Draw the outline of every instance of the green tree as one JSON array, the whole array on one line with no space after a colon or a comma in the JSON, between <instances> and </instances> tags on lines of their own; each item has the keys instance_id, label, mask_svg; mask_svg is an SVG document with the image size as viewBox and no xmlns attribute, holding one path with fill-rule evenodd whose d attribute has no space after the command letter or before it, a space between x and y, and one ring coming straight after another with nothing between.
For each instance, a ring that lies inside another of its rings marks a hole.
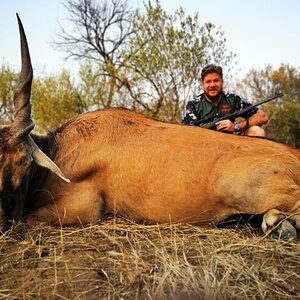
<instances>
[{"instance_id":1,"label":"green tree","mask_svg":"<svg viewBox=\"0 0 300 300\"><path fill-rule=\"evenodd\" d=\"M300 148L300 71L294 67L287 64L282 64L277 70L270 66L266 66L265 69L257 70L253 69L249 71L244 80L239 85L238 87L245 86L243 92L250 99L259 100L276 93L281 92L285 95L283 98L264 105L262 108L269 116L269 123L267 127L267 133L268 137L287 144Z\"/></svg>"},{"instance_id":2,"label":"green tree","mask_svg":"<svg viewBox=\"0 0 300 300\"><path fill-rule=\"evenodd\" d=\"M53 129L66 120L84 111L85 107L77 90L76 90L68 72L63 70L58 76L48 76L44 78L36 78L33 82L31 101L33 108L33 117L37 127L37 130L42 131L47 131Z\"/></svg>"},{"instance_id":3,"label":"green tree","mask_svg":"<svg viewBox=\"0 0 300 300\"><path fill-rule=\"evenodd\" d=\"M131 36L131 51L127 65L132 71L134 78L137 83L135 87L136 92L136 96L148 104L150 108L150 116L170 121L172 121L180 119L180 113L184 108L187 100L199 89L200 73L204 65L211 62L225 66L229 68L236 55L227 52L225 45L226 40L224 36L224 32L209 22L201 26L199 15L190 16L186 16L185 12L181 7L172 15L167 15L160 5L158 0L154 6L149 0L145 6L145 13L137 15L133 22L135 34Z\"/></svg>"},{"instance_id":4,"label":"green tree","mask_svg":"<svg viewBox=\"0 0 300 300\"><path fill-rule=\"evenodd\" d=\"M3 64L1 67L0 72L0 124L8 123L12 121L14 116L14 107L13 100L15 91L17 87L18 81L18 75L13 71L12 71L8 65Z\"/></svg>"},{"instance_id":5,"label":"green tree","mask_svg":"<svg viewBox=\"0 0 300 300\"><path fill-rule=\"evenodd\" d=\"M119 106L125 106L157 118L170 121L178 120L187 100L193 96L199 85L199 73L204 64L211 62L222 64L229 70L235 56L227 51L225 46L226 40L223 31L210 23L201 25L198 15L192 16L186 16L184 10L180 8L172 15L167 15L157 0L153 6L150 0L144 4L145 8L142 13L130 8L125 0L102 1L90 0L66 0L65 5L70 13L70 19L72 26L72 32L68 32L62 27L61 39L57 44L68 56L83 60L81 72L81 78L83 85L84 99L89 95L96 101L96 107Z\"/></svg>"},{"instance_id":6,"label":"green tree","mask_svg":"<svg viewBox=\"0 0 300 300\"><path fill-rule=\"evenodd\" d=\"M83 112L86 108L85 104L71 79L70 75L67 71L63 71L56 76L46 76L42 78L34 77L32 87L31 97L32 111L32 115L38 131L43 131L52 129L61 123L79 113ZM19 80L19 74L12 71L8 65L3 64L0 69L0 124L3 124L12 122L14 117L14 105L13 101L15 92L17 88Z\"/></svg>"}]
</instances>

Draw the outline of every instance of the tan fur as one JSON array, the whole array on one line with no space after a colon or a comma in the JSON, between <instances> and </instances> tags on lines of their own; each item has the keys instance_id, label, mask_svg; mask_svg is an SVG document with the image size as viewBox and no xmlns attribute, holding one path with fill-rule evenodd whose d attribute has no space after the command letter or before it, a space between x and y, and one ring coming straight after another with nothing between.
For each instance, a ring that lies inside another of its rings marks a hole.
<instances>
[{"instance_id":1,"label":"tan fur","mask_svg":"<svg viewBox=\"0 0 300 300\"><path fill-rule=\"evenodd\" d=\"M105 213L118 213L130 219L152 223L183 222L202 224L221 221L233 214L241 213L254 214L263 214L273 208L287 212L294 212L300 205L300 152L285 145L262 139L234 136L196 127L167 124L148 119L136 113L126 110L111 109L84 114L69 122L56 134L57 152L54 160L71 181L70 185L65 183L54 175L50 174L35 197L35 204L44 206L34 212L27 218L36 218L43 221L60 222L67 224L97 222Z\"/></svg>"}]
</instances>

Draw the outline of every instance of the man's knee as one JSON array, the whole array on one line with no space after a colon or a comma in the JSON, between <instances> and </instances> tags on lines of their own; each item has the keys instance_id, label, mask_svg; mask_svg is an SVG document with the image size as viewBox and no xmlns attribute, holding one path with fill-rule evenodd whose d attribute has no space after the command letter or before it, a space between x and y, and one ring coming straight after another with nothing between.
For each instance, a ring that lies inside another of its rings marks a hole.
<instances>
[{"instance_id":1,"label":"man's knee","mask_svg":"<svg viewBox=\"0 0 300 300\"><path fill-rule=\"evenodd\" d=\"M262 127L258 126L252 126L250 127L246 130L245 135L252 136L265 137L266 135L265 131Z\"/></svg>"}]
</instances>

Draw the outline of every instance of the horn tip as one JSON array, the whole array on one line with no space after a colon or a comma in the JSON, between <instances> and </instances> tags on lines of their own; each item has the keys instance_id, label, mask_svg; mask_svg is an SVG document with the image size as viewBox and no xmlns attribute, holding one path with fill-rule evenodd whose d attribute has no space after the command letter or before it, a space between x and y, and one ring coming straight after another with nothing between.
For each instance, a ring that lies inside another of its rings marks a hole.
<instances>
[{"instance_id":1,"label":"horn tip","mask_svg":"<svg viewBox=\"0 0 300 300\"><path fill-rule=\"evenodd\" d=\"M71 180L65 177L61 177L61 179L65 181L66 183L70 183L71 181Z\"/></svg>"}]
</instances>

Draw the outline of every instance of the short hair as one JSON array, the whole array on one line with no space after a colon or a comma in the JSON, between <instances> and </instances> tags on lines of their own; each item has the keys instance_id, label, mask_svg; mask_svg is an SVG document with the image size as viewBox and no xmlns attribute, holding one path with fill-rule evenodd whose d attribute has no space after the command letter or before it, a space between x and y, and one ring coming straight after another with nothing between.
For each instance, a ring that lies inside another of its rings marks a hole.
<instances>
[{"instance_id":1,"label":"short hair","mask_svg":"<svg viewBox=\"0 0 300 300\"><path fill-rule=\"evenodd\" d=\"M222 80L223 78L223 72L222 67L212 64L208 64L210 65L207 65L202 69L201 74L201 80L203 81L205 76L208 74L213 73L218 73L220 76Z\"/></svg>"}]
</instances>

